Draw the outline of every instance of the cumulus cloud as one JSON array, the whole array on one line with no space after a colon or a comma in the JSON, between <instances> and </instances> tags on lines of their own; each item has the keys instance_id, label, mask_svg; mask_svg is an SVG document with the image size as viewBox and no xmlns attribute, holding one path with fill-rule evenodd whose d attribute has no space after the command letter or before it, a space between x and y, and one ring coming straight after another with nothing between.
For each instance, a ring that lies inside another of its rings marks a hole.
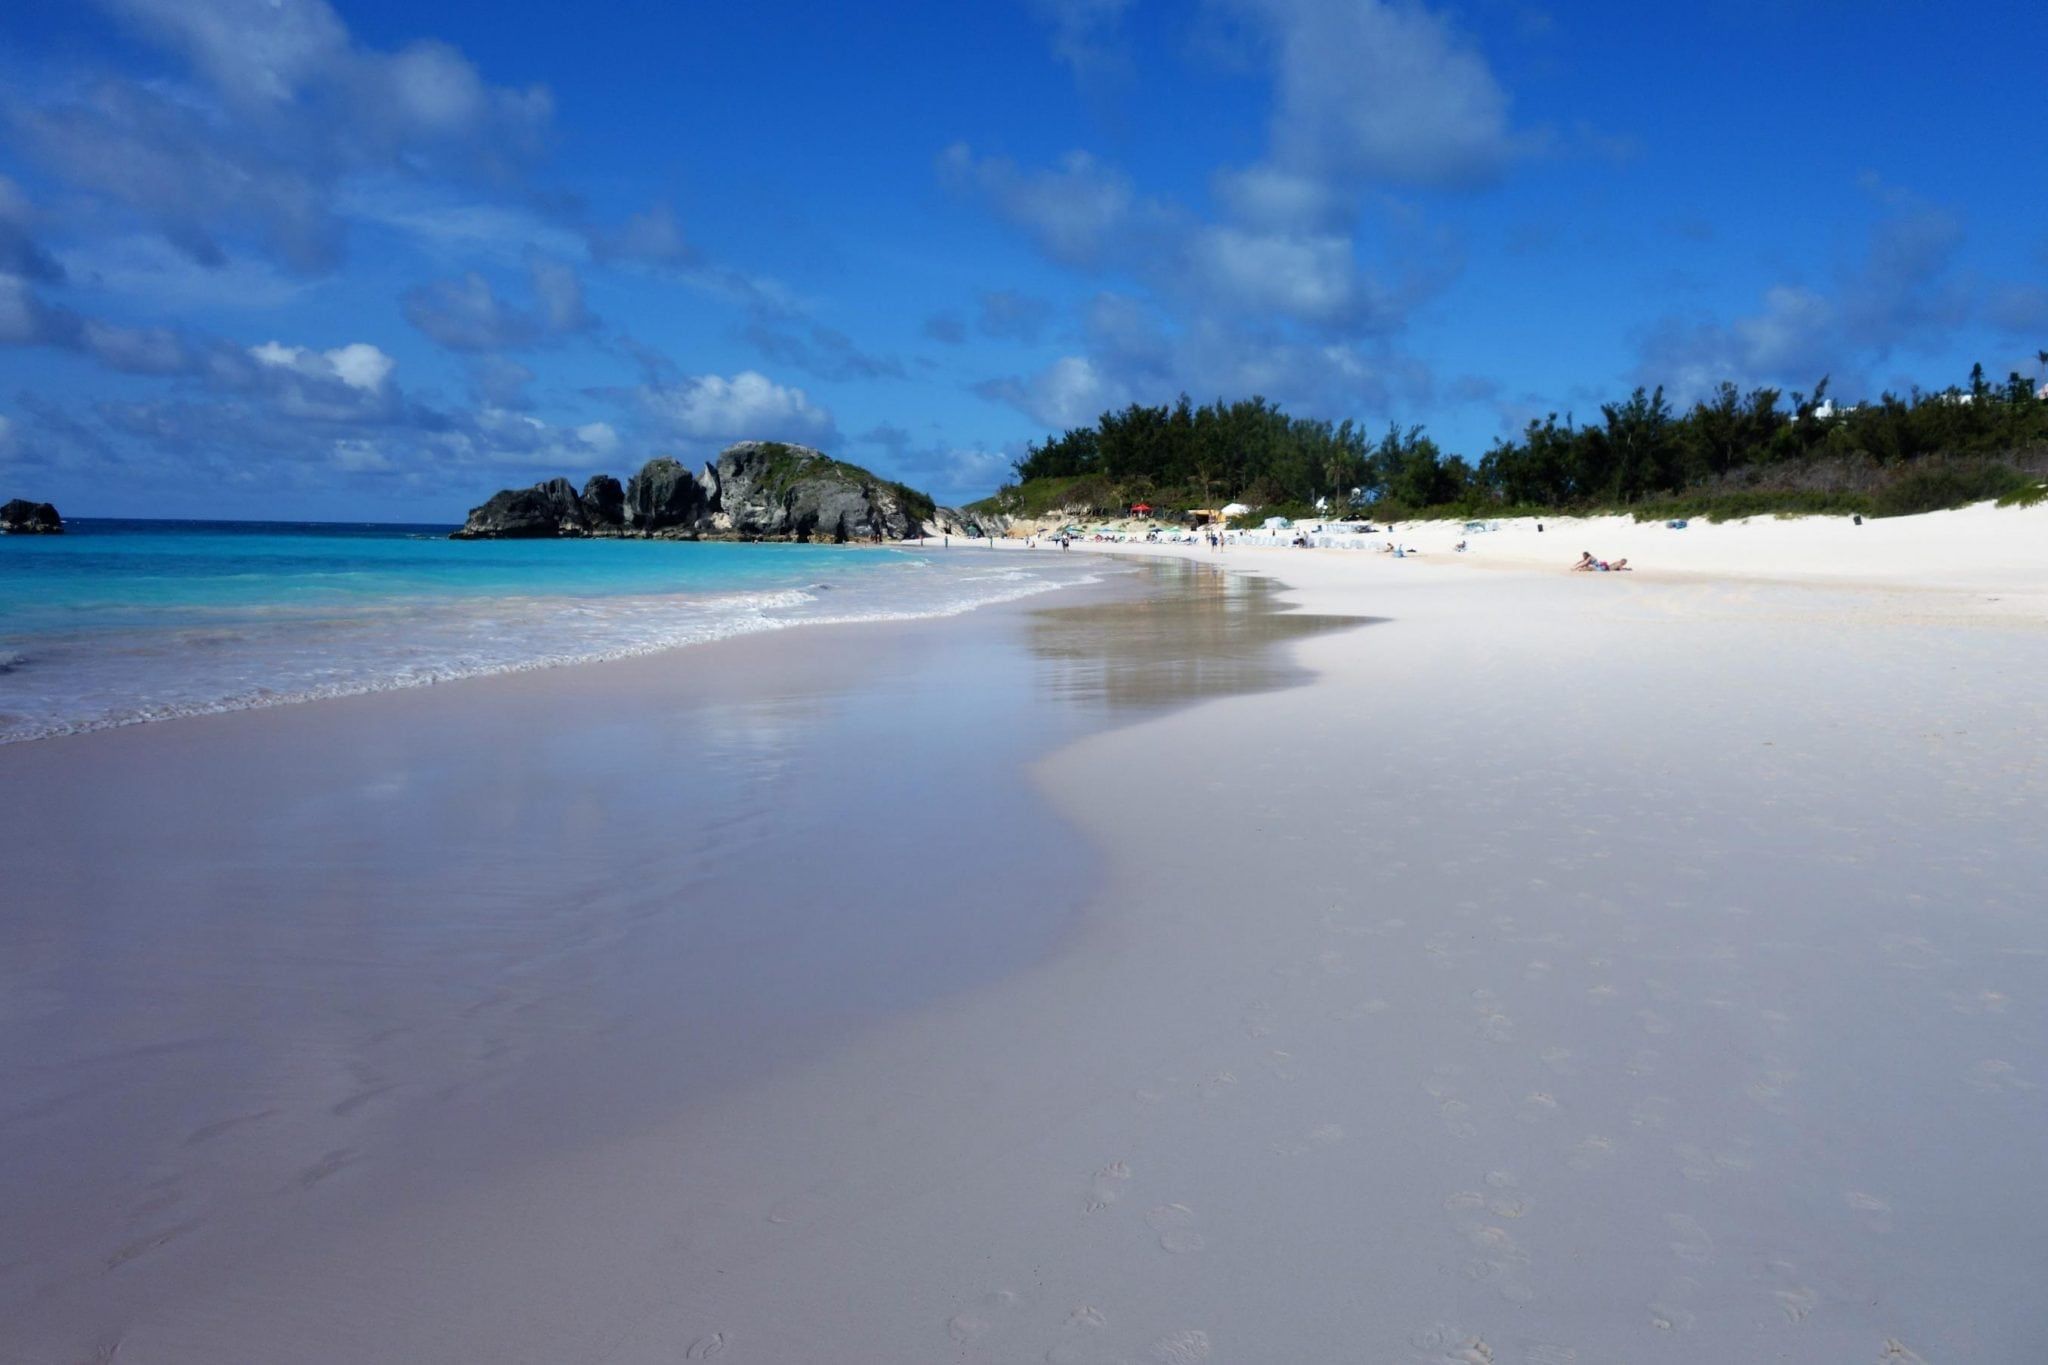
<instances>
[{"instance_id":1,"label":"cumulus cloud","mask_svg":"<svg viewBox=\"0 0 2048 1365\"><path fill-rule=\"evenodd\" d=\"M1123 65L1123 56L1117 41L1117 30L1131 0L1031 0L1031 7L1052 29L1054 54L1082 77L1091 77Z\"/></svg>"},{"instance_id":2,"label":"cumulus cloud","mask_svg":"<svg viewBox=\"0 0 2048 1365\"><path fill-rule=\"evenodd\" d=\"M288 370L312 379L337 382L349 388L364 392L380 392L395 367L395 361L378 347L368 343L352 343L322 352L270 341L249 348L250 355L260 364L273 369Z\"/></svg>"},{"instance_id":3,"label":"cumulus cloud","mask_svg":"<svg viewBox=\"0 0 2048 1365\"><path fill-rule=\"evenodd\" d=\"M591 228L587 233L591 253L595 259L606 262L621 262L660 267L690 266L699 263L699 254L687 241L671 206L665 203L657 203L648 209L630 216L616 228Z\"/></svg>"},{"instance_id":4,"label":"cumulus cloud","mask_svg":"<svg viewBox=\"0 0 2048 1365\"><path fill-rule=\"evenodd\" d=\"M1062 429L1093 422L1101 413L1131 401L1129 394L1086 355L1065 355L1029 377L1005 377L986 381L975 387L980 396L1012 406L1048 428Z\"/></svg>"},{"instance_id":5,"label":"cumulus cloud","mask_svg":"<svg viewBox=\"0 0 2048 1365\"><path fill-rule=\"evenodd\" d=\"M1871 180L1864 186L1883 207L1861 259L1839 267L1826 286L1782 282L1766 289L1753 310L1730 319L1666 317L1646 327L1638 337L1639 377L1664 384L1682 398L1698 397L1723 381L1803 386L1832 373L1840 390L1862 382L1867 368L1903 347L1934 347L1983 310L1995 314L2003 290L1982 291L1954 269L1964 237L1961 222L1950 212Z\"/></svg>"},{"instance_id":6,"label":"cumulus cloud","mask_svg":"<svg viewBox=\"0 0 2048 1365\"><path fill-rule=\"evenodd\" d=\"M1278 314L1315 323L1362 323L1387 306L1359 275L1355 243L1348 235L1328 234L1300 235L1249 231L1229 226L1213 226L1198 232L1189 243L1188 264L1212 297L1223 306L1257 314Z\"/></svg>"},{"instance_id":7,"label":"cumulus cloud","mask_svg":"<svg viewBox=\"0 0 2048 1365\"><path fill-rule=\"evenodd\" d=\"M0 174L0 274L16 276L37 283L59 283L67 276L63 266L31 236L35 215L26 197L12 180Z\"/></svg>"},{"instance_id":8,"label":"cumulus cloud","mask_svg":"<svg viewBox=\"0 0 2048 1365\"><path fill-rule=\"evenodd\" d=\"M1064 263L1091 267L1142 249L1145 234L1163 226L1169 212L1158 202L1140 198L1128 176L1081 150L1067 152L1051 170L1027 171L1005 157L978 157L966 143L955 143L940 155L940 174L951 184L983 194L1003 217L1030 233L1048 255Z\"/></svg>"},{"instance_id":9,"label":"cumulus cloud","mask_svg":"<svg viewBox=\"0 0 2048 1365\"><path fill-rule=\"evenodd\" d=\"M710 374L644 385L634 394L644 415L657 430L676 437L707 441L758 439L816 443L833 437L837 431L829 411L814 404L801 389L778 384L757 371L744 371L729 378Z\"/></svg>"},{"instance_id":10,"label":"cumulus cloud","mask_svg":"<svg viewBox=\"0 0 2048 1365\"><path fill-rule=\"evenodd\" d=\"M511 410L523 410L531 404L526 388L536 379L535 370L500 356L483 356L471 365L470 390L472 401L480 406Z\"/></svg>"},{"instance_id":11,"label":"cumulus cloud","mask_svg":"<svg viewBox=\"0 0 2048 1365\"><path fill-rule=\"evenodd\" d=\"M1185 392L1202 399L1263 395L1300 412L1335 412L1372 417L1389 411L1397 402L1412 405L1428 397L1433 384L1429 369L1385 338L1364 342L1309 338L1208 313L1184 317L1128 295L1105 292L1086 309L1083 332L1084 353L1062 356L1032 375L995 378L975 387L980 396L1014 408L1050 430L1092 421L1101 411L1133 402L1164 403Z\"/></svg>"},{"instance_id":12,"label":"cumulus cloud","mask_svg":"<svg viewBox=\"0 0 2048 1365\"><path fill-rule=\"evenodd\" d=\"M345 233L336 200L343 177L378 171L407 175L431 173L461 181L492 181L533 160L545 145L552 101L543 88L513 89L489 85L459 51L427 41L386 53L358 44L323 0L105 0L104 6L132 36L187 63L192 81L107 77L75 87L62 98L34 103L0 98L0 117L12 136L54 179L106 205L120 206L201 265L221 265L239 238L301 273L324 272L338 263Z\"/></svg>"},{"instance_id":13,"label":"cumulus cloud","mask_svg":"<svg viewBox=\"0 0 2048 1365\"><path fill-rule=\"evenodd\" d=\"M1511 128L1508 97L1479 50L1440 16L1419 4L1358 0L1219 0L1229 9L1250 19L1266 38L1277 95L1270 123L1271 161L1281 172L1359 182L1438 188L1466 186L1492 180L1530 143Z\"/></svg>"},{"instance_id":14,"label":"cumulus cloud","mask_svg":"<svg viewBox=\"0 0 2048 1365\"><path fill-rule=\"evenodd\" d=\"M581 281L572 265L535 256L529 259L530 286L535 300L531 308L519 308L502 299L485 276L473 270L456 279L437 281L408 290L401 298L404 315L419 331L452 350L478 352L520 348L590 330L596 324L585 308Z\"/></svg>"}]
</instances>

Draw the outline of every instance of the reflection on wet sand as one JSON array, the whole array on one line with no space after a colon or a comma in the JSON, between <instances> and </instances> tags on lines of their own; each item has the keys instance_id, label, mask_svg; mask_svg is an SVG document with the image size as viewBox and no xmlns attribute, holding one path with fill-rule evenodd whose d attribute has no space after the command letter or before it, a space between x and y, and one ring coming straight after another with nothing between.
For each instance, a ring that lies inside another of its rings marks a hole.
<instances>
[{"instance_id":1,"label":"reflection on wet sand","mask_svg":"<svg viewBox=\"0 0 2048 1365\"><path fill-rule=\"evenodd\" d=\"M1363 619L1286 611L1271 581L1178 559L1149 562L1155 574L1151 591L1132 600L1049 607L1032 613L1029 640L1047 696L1115 712L1159 709L1221 696L1268 691L1300 683L1306 676L1280 647L1331 630L1359 626Z\"/></svg>"},{"instance_id":2,"label":"reflection on wet sand","mask_svg":"<svg viewBox=\"0 0 2048 1365\"><path fill-rule=\"evenodd\" d=\"M1341 622L1278 611L1266 584L1188 565L1114 576L1079 606L997 608L953 621L795 631L656 658L93 734L0 748L0 823L24 851L0 933L0 1188L12 1241L0 1268L0 1358L81 1359L145 1314L164 1287L232 1284L269 1238L320 1239L333 1225L653 1125L733 1084L820 1049L850 1026L968 989L1056 951L1095 878L1095 855L1016 775L1026 762L1115 718L1295 678L1274 646Z\"/></svg>"}]
</instances>

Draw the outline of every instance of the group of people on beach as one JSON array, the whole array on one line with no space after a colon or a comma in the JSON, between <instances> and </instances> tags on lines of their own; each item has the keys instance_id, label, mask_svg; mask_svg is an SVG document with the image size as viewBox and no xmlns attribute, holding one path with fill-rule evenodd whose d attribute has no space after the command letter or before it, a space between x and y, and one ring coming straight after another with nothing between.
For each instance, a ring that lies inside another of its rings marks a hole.
<instances>
[{"instance_id":1,"label":"group of people on beach","mask_svg":"<svg viewBox=\"0 0 2048 1365\"><path fill-rule=\"evenodd\" d=\"M1630 571L1630 567L1626 558L1619 558L1611 562L1596 559L1590 552L1582 552L1581 559L1572 566L1573 571L1599 572Z\"/></svg>"}]
</instances>

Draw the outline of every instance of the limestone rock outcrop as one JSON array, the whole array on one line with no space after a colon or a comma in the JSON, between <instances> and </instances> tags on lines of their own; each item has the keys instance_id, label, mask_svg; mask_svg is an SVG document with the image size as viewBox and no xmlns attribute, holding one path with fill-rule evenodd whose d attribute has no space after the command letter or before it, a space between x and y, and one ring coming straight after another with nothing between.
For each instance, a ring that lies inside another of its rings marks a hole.
<instances>
[{"instance_id":1,"label":"limestone rock outcrop","mask_svg":"<svg viewBox=\"0 0 2048 1365\"><path fill-rule=\"evenodd\" d=\"M564 478L526 488L503 490L472 511L454 538L581 537L830 541L899 540L916 537L932 523L937 511L927 496L810 448L782 443L746 441L727 448L699 475L669 456L651 459L623 485L608 475L592 476L579 495Z\"/></svg>"},{"instance_id":2,"label":"limestone rock outcrop","mask_svg":"<svg viewBox=\"0 0 2048 1365\"><path fill-rule=\"evenodd\" d=\"M0 534L58 534L64 530L62 520L54 506L48 503L37 503L24 499L13 499L0 506Z\"/></svg>"}]
</instances>

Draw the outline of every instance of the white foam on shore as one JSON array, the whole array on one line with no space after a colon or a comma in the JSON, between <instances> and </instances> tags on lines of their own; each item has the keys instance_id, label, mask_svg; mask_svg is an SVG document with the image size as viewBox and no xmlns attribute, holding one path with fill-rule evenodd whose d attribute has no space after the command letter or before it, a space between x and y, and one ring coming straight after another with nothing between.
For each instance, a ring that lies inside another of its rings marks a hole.
<instances>
[{"instance_id":1,"label":"white foam on shore","mask_svg":"<svg viewBox=\"0 0 2048 1365\"><path fill-rule=\"evenodd\" d=\"M770 591L695 597L681 595L604 598L510 597L417 605L386 604L349 615L297 620L253 612L247 626L214 624L171 632L137 647L90 637L54 640L48 649L11 649L0 663L22 686L21 694L0 700L0 745L199 715L215 714L422 687L474 678L647 656L752 634L798 627L942 618L1102 579L1100 563L1074 564L1050 573L1008 566L994 572L951 572L928 558L905 560L905 570L941 570L914 585L863 578ZM527 652L522 642L541 631L579 635L580 645ZM54 659L65 673L43 675L43 666Z\"/></svg>"}]
</instances>

